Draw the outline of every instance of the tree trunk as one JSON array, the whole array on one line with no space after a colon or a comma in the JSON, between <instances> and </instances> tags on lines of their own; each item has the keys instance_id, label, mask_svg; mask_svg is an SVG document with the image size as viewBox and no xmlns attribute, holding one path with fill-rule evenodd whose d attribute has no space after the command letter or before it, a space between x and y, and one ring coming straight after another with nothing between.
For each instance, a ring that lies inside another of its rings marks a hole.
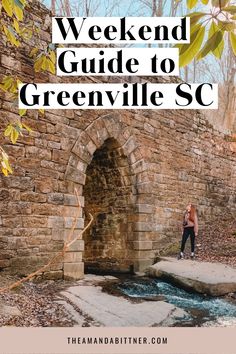
<instances>
[{"instance_id":1,"label":"tree trunk","mask_svg":"<svg viewBox=\"0 0 236 354\"><path fill-rule=\"evenodd\" d=\"M70 16L71 16L70 1L68 0L64 0L65 10L65 15L69 17Z\"/></svg>"},{"instance_id":2,"label":"tree trunk","mask_svg":"<svg viewBox=\"0 0 236 354\"><path fill-rule=\"evenodd\" d=\"M157 13L157 7L156 0L152 0L152 17L155 17Z\"/></svg>"},{"instance_id":3,"label":"tree trunk","mask_svg":"<svg viewBox=\"0 0 236 354\"><path fill-rule=\"evenodd\" d=\"M52 0L51 3L51 10L53 15L57 14L56 13L56 0Z\"/></svg>"},{"instance_id":4,"label":"tree trunk","mask_svg":"<svg viewBox=\"0 0 236 354\"><path fill-rule=\"evenodd\" d=\"M158 3L158 8L157 13L156 13L158 17L164 16L163 15L163 0L159 0ZM155 3L157 2L155 1L154 1Z\"/></svg>"}]
</instances>

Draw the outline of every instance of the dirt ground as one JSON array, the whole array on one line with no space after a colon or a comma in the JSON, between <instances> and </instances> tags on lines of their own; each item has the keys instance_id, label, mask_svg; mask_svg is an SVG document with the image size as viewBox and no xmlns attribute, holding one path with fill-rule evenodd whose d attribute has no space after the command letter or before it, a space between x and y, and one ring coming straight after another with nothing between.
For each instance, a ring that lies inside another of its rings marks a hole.
<instances>
[{"instance_id":1,"label":"dirt ground","mask_svg":"<svg viewBox=\"0 0 236 354\"><path fill-rule=\"evenodd\" d=\"M196 244L200 243L200 246L197 250L197 259L205 261L214 262L224 263L236 267L236 216L228 217L224 215L221 219L211 225L207 225L199 234L199 238L196 240Z\"/></svg>"},{"instance_id":2,"label":"dirt ground","mask_svg":"<svg viewBox=\"0 0 236 354\"><path fill-rule=\"evenodd\" d=\"M73 326L73 320L69 318L68 314L61 305L56 302L59 298L59 292L65 288L70 283L62 281L58 281L47 280L45 281L40 281L28 282L10 291L0 294L0 326L35 327L39 326L46 327L69 327ZM0 274L0 287L1 287L11 284L19 278L4 274ZM19 311L19 315L15 315L15 311Z\"/></svg>"}]
</instances>

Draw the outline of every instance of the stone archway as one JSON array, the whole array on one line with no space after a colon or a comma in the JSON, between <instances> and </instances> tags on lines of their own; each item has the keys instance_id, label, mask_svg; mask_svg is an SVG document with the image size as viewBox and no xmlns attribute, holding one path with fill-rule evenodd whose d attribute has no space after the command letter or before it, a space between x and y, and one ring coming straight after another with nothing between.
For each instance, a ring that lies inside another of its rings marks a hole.
<instances>
[{"instance_id":1,"label":"stone archway","mask_svg":"<svg viewBox=\"0 0 236 354\"><path fill-rule=\"evenodd\" d=\"M65 176L67 181L71 181L80 192L84 209L81 221L78 225L77 232L83 227L86 209L95 209L95 224L83 240L78 240L66 255L64 262L64 278L81 278L84 274L84 259L88 265L108 269L126 271L132 268L139 270L139 264L151 264L152 260L149 256L149 249L151 255L152 242L146 241L142 222L139 224L139 212L144 221L146 212L140 204L138 198L137 177L145 166L141 151L131 130L121 120L119 114L113 113L94 120L85 130L81 132L72 150ZM99 178L106 176L113 169L117 176L110 185L109 190L112 205L102 204L105 209L104 214L101 207L102 193L98 197L97 201L93 206L92 195L97 187L98 180L92 178L94 173L98 173L98 159L102 160L103 170ZM104 247L104 241L108 242L109 237L114 238L117 249L111 249L112 243ZM120 194L118 201L112 193L113 186ZM101 229L96 233L97 241L93 242L92 237L95 233L96 227ZM90 247L90 252L84 249L85 241ZM104 231L109 224L114 226ZM84 198L87 194L87 200L84 205ZM90 181L86 186L86 179ZM109 168L105 164L111 164ZM98 227L99 223L104 226Z\"/></svg>"},{"instance_id":2,"label":"stone archway","mask_svg":"<svg viewBox=\"0 0 236 354\"><path fill-rule=\"evenodd\" d=\"M122 149L116 139L112 138L108 138L99 149L95 151L93 158L86 171L86 182L84 187L85 209L85 217L88 212L92 213L94 217L94 222L91 228L84 236L85 248L83 256L86 271L99 271L104 270L112 272L120 271L125 272L133 270L133 251L132 247L133 233L133 216L134 212L133 199L132 178L128 161Z\"/></svg>"}]
</instances>

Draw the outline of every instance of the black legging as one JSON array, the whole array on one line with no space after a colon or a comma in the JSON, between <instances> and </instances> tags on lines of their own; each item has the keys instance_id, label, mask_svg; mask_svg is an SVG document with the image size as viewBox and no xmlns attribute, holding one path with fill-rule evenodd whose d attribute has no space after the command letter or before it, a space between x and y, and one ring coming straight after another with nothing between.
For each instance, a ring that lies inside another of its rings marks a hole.
<instances>
[{"instance_id":1,"label":"black legging","mask_svg":"<svg viewBox=\"0 0 236 354\"><path fill-rule=\"evenodd\" d=\"M194 227L185 227L183 233L181 247L181 252L184 252L185 245L188 238L190 235L191 247L191 252L194 252L195 236Z\"/></svg>"}]
</instances>

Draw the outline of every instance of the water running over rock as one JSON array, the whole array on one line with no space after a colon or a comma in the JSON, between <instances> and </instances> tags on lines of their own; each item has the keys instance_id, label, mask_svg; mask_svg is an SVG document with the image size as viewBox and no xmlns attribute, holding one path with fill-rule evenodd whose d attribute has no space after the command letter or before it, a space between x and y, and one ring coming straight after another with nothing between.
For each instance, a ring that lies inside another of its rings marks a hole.
<instances>
[{"instance_id":1,"label":"water running over rock","mask_svg":"<svg viewBox=\"0 0 236 354\"><path fill-rule=\"evenodd\" d=\"M192 326L236 326L236 304L224 298L219 298L206 296L194 293L191 293L177 287L161 280L144 278L137 279L130 279L121 281L121 283L115 285L122 293L131 298L141 299L142 298L153 300L158 300L159 296L167 302L183 309L188 312L189 316L182 323L178 323L177 326L181 326L185 325Z\"/></svg>"}]
</instances>

